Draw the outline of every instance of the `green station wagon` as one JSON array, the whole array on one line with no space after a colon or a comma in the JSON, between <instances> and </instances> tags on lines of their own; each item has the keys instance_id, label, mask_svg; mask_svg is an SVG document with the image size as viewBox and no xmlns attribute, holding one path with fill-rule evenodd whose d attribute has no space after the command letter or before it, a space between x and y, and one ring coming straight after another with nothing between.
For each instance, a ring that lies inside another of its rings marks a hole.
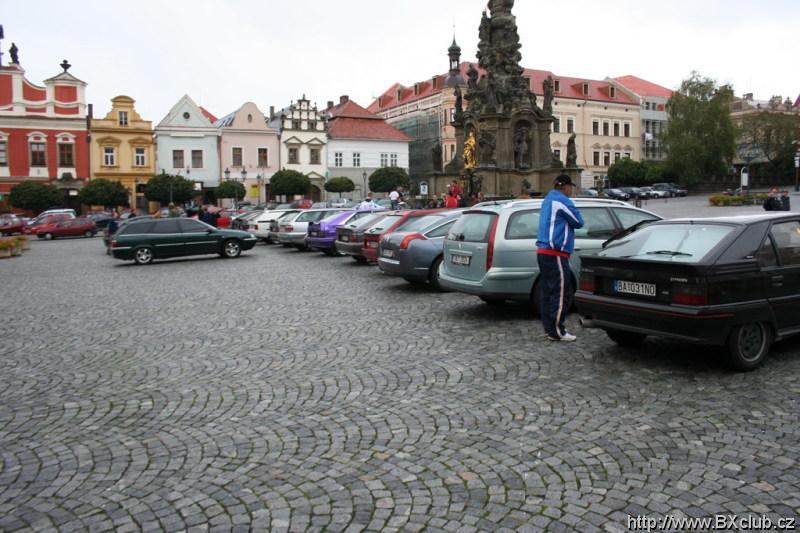
<instances>
[{"instance_id":1,"label":"green station wagon","mask_svg":"<svg viewBox=\"0 0 800 533\"><path fill-rule=\"evenodd\" d=\"M237 258L242 251L252 249L258 239L251 234L243 231L223 229L218 229L194 219L184 218L169 218L167 219L144 219L126 224L115 234L111 244L111 253L115 258L123 260L133 260L138 264L149 264L155 259L204 254L217 254L226 258Z\"/></svg>"},{"instance_id":2,"label":"green station wagon","mask_svg":"<svg viewBox=\"0 0 800 533\"><path fill-rule=\"evenodd\" d=\"M439 282L444 288L478 296L488 303L498 303L507 300L532 301L535 310L539 310L538 269L536 242L542 200L517 200L496 205L484 204L472 208L464 213L451 228L443 244L443 260L439 269ZM585 219L584 227L575 231L575 252L570 258L573 292L580 269L580 256L595 253L602 249L602 244L612 236L643 221L660 220L659 216L621 201L575 198L575 203Z\"/></svg>"}]
</instances>

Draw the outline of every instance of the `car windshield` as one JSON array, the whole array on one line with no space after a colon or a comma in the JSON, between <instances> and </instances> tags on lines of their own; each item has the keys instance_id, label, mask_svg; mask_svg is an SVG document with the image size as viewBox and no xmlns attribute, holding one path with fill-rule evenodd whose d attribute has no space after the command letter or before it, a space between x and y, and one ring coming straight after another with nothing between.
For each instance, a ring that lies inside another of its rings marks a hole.
<instances>
[{"instance_id":1,"label":"car windshield","mask_svg":"<svg viewBox=\"0 0 800 533\"><path fill-rule=\"evenodd\" d=\"M379 221L367 230L371 233L378 233L383 231L387 229L392 225L402 218L402 215L386 215L383 219Z\"/></svg>"},{"instance_id":2,"label":"car windshield","mask_svg":"<svg viewBox=\"0 0 800 533\"><path fill-rule=\"evenodd\" d=\"M442 219L444 215L424 215L426 216L414 217L410 217L399 226L395 231L410 232L418 231L428 227L433 223Z\"/></svg>"},{"instance_id":3,"label":"car windshield","mask_svg":"<svg viewBox=\"0 0 800 533\"><path fill-rule=\"evenodd\" d=\"M320 219L320 222L324 221L328 221L337 217L346 212L344 211L334 211L336 212L332 212L325 215L324 218Z\"/></svg>"},{"instance_id":4,"label":"car windshield","mask_svg":"<svg viewBox=\"0 0 800 533\"><path fill-rule=\"evenodd\" d=\"M607 257L640 259L670 262L697 263L701 261L711 253L727 235L736 229L732 226L716 224L699 224L677 223L675 224L664 224L650 225L618 241L611 242L599 255Z\"/></svg>"},{"instance_id":5,"label":"car windshield","mask_svg":"<svg viewBox=\"0 0 800 533\"><path fill-rule=\"evenodd\" d=\"M359 226L365 226L370 224L383 215L370 213L365 216L356 213L352 219L348 223L343 226L349 228L355 228Z\"/></svg>"}]
</instances>

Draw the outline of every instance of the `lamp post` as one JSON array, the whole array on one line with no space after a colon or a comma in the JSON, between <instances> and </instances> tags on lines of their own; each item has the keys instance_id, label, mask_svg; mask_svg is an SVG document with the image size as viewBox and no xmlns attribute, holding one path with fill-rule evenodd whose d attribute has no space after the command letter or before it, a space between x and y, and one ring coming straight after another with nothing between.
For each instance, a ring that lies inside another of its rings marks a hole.
<instances>
[{"instance_id":1,"label":"lamp post","mask_svg":"<svg viewBox=\"0 0 800 533\"><path fill-rule=\"evenodd\" d=\"M256 178L257 185L258 189L258 205L262 205L261 198L261 192L263 185L263 178L261 174L259 173Z\"/></svg>"},{"instance_id":2,"label":"lamp post","mask_svg":"<svg viewBox=\"0 0 800 533\"><path fill-rule=\"evenodd\" d=\"M800 150L795 154L794 161L796 171L795 182L795 192L800 191Z\"/></svg>"},{"instance_id":3,"label":"lamp post","mask_svg":"<svg viewBox=\"0 0 800 533\"><path fill-rule=\"evenodd\" d=\"M246 187L246 182L247 172L245 168L243 168L241 172L241 176L243 187ZM238 203L238 198L234 197L237 203Z\"/></svg>"},{"instance_id":4,"label":"lamp post","mask_svg":"<svg viewBox=\"0 0 800 533\"><path fill-rule=\"evenodd\" d=\"M365 170L362 174L363 185L362 194L362 200L366 198L367 190L367 173Z\"/></svg>"}]
</instances>

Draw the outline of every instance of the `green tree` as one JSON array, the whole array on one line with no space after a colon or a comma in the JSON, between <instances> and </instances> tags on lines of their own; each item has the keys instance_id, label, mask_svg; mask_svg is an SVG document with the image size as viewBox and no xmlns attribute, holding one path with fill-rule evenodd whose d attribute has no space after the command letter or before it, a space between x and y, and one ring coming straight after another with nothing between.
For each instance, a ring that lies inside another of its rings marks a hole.
<instances>
[{"instance_id":1,"label":"green tree","mask_svg":"<svg viewBox=\"0 0 800 533\"><path fill-rule=\"evenodd\" d=\"M171 201L176 204L186 202L195 196L194 183L180 176L167 175L166 173L157 175L150 179L146 185L144 195L150 201L159 202L163 204Z\"/></svg>"},{"instance_id":2,"label":"green tree","mask_svg":"<svg viewBox=\"0 0 800 533\"><path fill-rule=\"evenodd\" d=\"M667 164L663 163L650 162L645 163L646 169L645 183L650 184L665 182L679 182L678 176L671 172Z\"/></svg>"},{"instance_id":3,"label":"green tree","mask_svg":"<svg viewBox=\"0 0 800 533\"><path fill-rule=\"evenodd\" d=\"M56 206L62 203L62 193L54 186L47 183L27 181L15 186L10 190L9 201L12 206L18 208L31 210L37 213L42 211L50 207Z\"/></svg>"},{"instance_id":4,"label":"green tree","mask_svg":"<svg viewBox=\"0 0 800 533\"><path fill-rule=\"evenodd\" d=\"M220 183L215 192L217 198L235 198L236 202L242 200L246 194L246 190L244 185L237 181L227 180Z\"/></svg>"},{"instance_id":5,"label":"green tree","mask_svg":"<svg viewBox=\"0 0 800 533\"><path fill-rule=\"evenodd\" d=\"M99 178L90 181L80 190L79 197L82 204L87 205L98 205L110 208L129 205L129 195L128 191L120 182Z\"/></svg>"},{"instance_id":6,"label":"green tree","mask_svg":"<svg viewBox=\"0 0 800 533\"><path fill-rule=\"evenodd\" d=\"M771 177L778 180L790 178L794 175L794 156L796 152L796 143L800 136L800 120L794 115L777 112L765 111L748 115L743 118L739 131L739 140L740 146L752 147L768 161L767 171Z\"/></svg>"},{"instance_id":7,"label":"green tree","mask_svg":"<svg viewBox=\"0 0 800 533\"><path fill-rule=\"evenodd\" d=\"M622 158L610 166L607 172L607 176L613 187L624 186L641 186L645 181L647 173L647 167L643 163L627 158Z\"/></svg>"},{"instance_id":8,"label":"green tree","mask_svg":"<svg viewBox=\"0 0 800 533\"><path fill-rule=\"evenodd\" d=\"M373 172L369 179L369 189L376 192L390 192L396 187L401 187L408 188L410 182L408 174L403 168L395 167L383 167Z\"/></svg>"},{"instance_id":9,"label":"green tree","mask_svg":"<svg viewBox=\"0 0 800 533\"><path fill-rule=\"evenodd\" d=\"M307 176L297 171L284 169L277 172L271 177L270 182L272 193L276 195L285 195L289 196L298 195L307 195L311 187L311 181Z\"/></svg>"},{"instance_id":10,"label":"green tree","mask_svg":"<svg viewBox=\"0 0 800 533\"><path fill-rule=\"evenodd\" d=\"M346 177L334 177L327 181L324 186L326 191L331 192L339 193L340 197L342 192L352 192L355 188L355 184L350 178Z\"/></svg>"},{"instance_id":11,"label":"green tree","mask_svg":"<svg viewBox=\"0 0 800 533\"><path fill-rule=\"evenodd\" d=\"M734 157L736 130L730 117L730 104L733 98L733 89L728 86L717 87L715 80L701 77L697 72L693 72L690 78L683 81L679 90L673 93L668 104L669 122L662 138L667 152L667 162L671 172L679 176L682 184L688 185L704 181L711 177L726 175Z\"/></svg>"}]
</instances>

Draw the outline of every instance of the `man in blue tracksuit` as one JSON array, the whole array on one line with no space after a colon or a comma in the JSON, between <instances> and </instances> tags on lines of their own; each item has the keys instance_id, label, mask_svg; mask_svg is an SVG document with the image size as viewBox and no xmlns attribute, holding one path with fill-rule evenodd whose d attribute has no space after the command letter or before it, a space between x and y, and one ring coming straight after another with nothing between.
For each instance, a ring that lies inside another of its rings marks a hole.
<instances>
[{"instance_id":1,"label":"man in blue tracksuit","mask_svg":"<svg viewBox=\"0 0 800 533\"><path fill-rule=\"evenodd\" d=\"M553 190L547 194L541 207L537 242L537 258L540 271L539 286L541 293L541 306L540 313L543 326L548 339L553 341L570 342L575 341L576 337L565 330L564 322L572 300L572 290L570 280L569 256L574 250L574 230L584 226L584 218L569 197L572 193L574 184L569 176L562 174L555 179Z\"/></svg>"}]
</instances>

